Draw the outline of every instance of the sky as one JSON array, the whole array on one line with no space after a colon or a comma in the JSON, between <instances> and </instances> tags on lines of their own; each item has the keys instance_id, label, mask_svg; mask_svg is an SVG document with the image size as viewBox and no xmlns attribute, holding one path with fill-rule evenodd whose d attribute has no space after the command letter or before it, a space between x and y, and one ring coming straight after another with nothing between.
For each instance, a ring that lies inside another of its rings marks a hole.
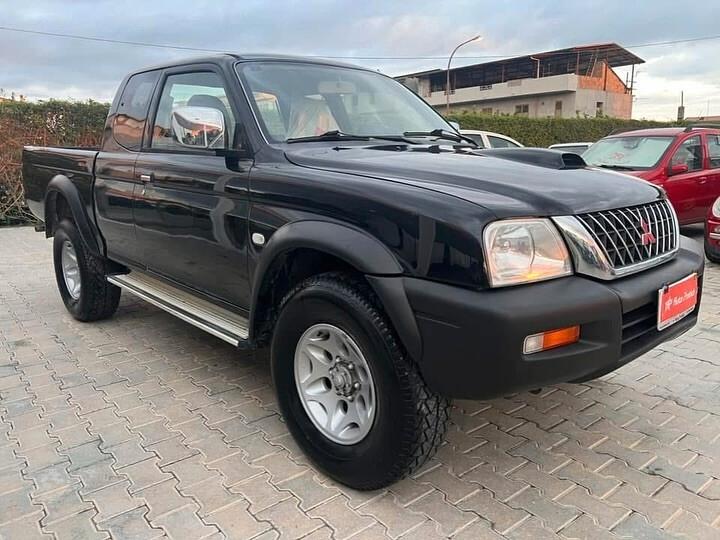
<instances>
[{"instance_id":1,"label":"sky","mask_svg":"<svg viewBox=\"0 0 720 540\"><path fill-rule=\"evenodd\" d=\"M343 60L375 69L392 76L426 69L443 68L454 45L479 33L484 39L462 48L453 61L453 66L483 62L483 56L516 56L583 44L617 42L647 61L636 68L634 118L675 119L681 91L685 94L686 116L720 115L720 39L665 45L639 46L644 44L720 35L720 0L705 1L691 9L676 0L564 0L548 1L512 0L377 1L315 0L293 1L222 0L206 1L155 0L151 2L100 0L30 1L0 0L0 27L6 27L150 43L250 53L273 53L349 57ZM33 99L62 98L110 101L123 75L140 67L201 54L197 52L96 42L0 30L0 87L7 98L13 92ZM427 59L361 57L419 57ZM625 80L625 68L616 71Z\"/></svg>"}]
</instances>

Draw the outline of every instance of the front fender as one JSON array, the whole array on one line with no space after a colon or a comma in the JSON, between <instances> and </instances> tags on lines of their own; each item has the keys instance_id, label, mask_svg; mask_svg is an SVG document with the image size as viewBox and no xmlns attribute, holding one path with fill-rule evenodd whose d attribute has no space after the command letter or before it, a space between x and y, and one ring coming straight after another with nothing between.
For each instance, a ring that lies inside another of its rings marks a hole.
<instances>
[{"instance_id":1,"label":"front fender","mask_svg":"<svg viewBox=\"0 0 720 540\"><path fill-rule=\"evenodd\" d=\"M263 250L254 273L250 315L250 338L253 339L259 299L266 287L271 286L266 281L272 274L273 267L287 254L297 249L310 249L333 256L343 261L364 275L378 297L404 345L413 358L419 358L421 351L420 335L415 318L399 279L403 272L403 268L393 253L381 242L360 229L345 225L331 222L307 220L287 224L275 232Z\"/></svg>"}]
</instances>

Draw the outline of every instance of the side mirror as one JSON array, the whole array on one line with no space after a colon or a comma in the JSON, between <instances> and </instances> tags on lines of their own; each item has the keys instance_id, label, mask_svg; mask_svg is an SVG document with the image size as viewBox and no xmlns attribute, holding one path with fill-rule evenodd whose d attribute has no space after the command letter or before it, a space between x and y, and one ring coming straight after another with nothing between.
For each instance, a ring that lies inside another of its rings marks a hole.
<instances>
[{"instance_id":1,"label":"side mirror","mask_svg":"<svg viewBox=\"0 0 720 540\"><path fill-rule=\"evenodd\" d=\"M453 121L449 121L449 123L455 130L459 132L460 130L460 124L457 122Z\"/></svg>"},{"instance_id":2,"label":"side mirror","mask_svg":"<svg viewBox=\"0 0 720 540\"><path fill-rule=\"evenodd\" d=\"M209 107L186 106L174 109L172 115L172 131L177 142L184 147L196 149L207 149L224 148L225 124L223 114L217 109Z\"/></svg>"},{"instance_id":3,"label":"side mirror","mask_svg":"<svg viewBox=\"0 0 720 540\"><path fill-rule=\"evenodd\" d=\"M689 168L686 163L676 163L670 165L668 172L668 176L672 176L688 172Z\"/></svg>"}]
</instances>

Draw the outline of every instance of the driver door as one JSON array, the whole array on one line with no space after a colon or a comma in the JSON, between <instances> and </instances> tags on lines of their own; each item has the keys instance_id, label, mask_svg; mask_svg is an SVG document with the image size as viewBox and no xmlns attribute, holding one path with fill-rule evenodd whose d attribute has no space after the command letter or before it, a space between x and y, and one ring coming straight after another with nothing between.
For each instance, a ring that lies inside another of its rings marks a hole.
<instances>
[{"instance_id":1,"label":"driver door","mask_svg":"<svg viewBox=\"0 0 720 540\"><path fill-rule=\"evenodd\" d=\"M204 294L246 309L249 303L249 285L247 269L248 178L252 160L242 158L232 170L216 150L233 147L238 115L228 98L222 74L212 66L195 70L169 70L163 76L152 116L148 139L136 162L135 175L142 182L136 191L134 209L138 249L142 254L142 262L148 271ZM222 133L217 130L221 123Z\"/></svg>"},{"instance_id":2,"label":"driver door","mask_svg":"<svg viewBox=\"0 0 720 540\"><path fill-rule=\"evenodd\" d=\"M676 211L681 224L686 224L704 220L704 210L701 202L701 196L703 179L706 179L706 172L703 167L704 160L703 153L703 147L700 135L694 135L684 140L672 155L668 169L668 178L663 187L667 190L668 196ZM673 173L672 169L677 166L681 168L680 172Z\"/></svg>"}]
</instances>

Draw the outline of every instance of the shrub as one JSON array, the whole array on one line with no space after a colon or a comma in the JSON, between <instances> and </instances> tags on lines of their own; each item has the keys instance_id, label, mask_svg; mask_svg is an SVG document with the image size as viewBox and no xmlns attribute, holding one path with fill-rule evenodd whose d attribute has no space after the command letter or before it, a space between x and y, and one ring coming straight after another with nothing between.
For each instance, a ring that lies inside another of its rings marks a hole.
<instances>
[{"instance_id":1,"label":"shrub","mask_svg":"<svg viewBox=\"0 0 720 540\"><path fill-rule=\"evenodd\" d=\"M625 120L607 117L566 119L562 118L529 118L520 116L484 115L474 113L449 114L448 119L459 123L462 129L473 129L497 132L511 137L527 146L547 147L554 143L575 142L594 142L616 130L625 130L655 127L666 127L678 124L673 123L643 120Z\"/></svg>"},{"instance_id":2,"label":"shrub","mask_svg":"<svg viewBox=\"0 0 720 540\"><path fill-rule=\"evenodd\" d=\"M34 103L0 100L0 225L24 223L34 221L24 203L21 178L21 168L22 146L27 145L52 146L93 146L99 144L109 105L92 101L82 102L59 101L55 100Z\"/></svg>"}]
</instances>

